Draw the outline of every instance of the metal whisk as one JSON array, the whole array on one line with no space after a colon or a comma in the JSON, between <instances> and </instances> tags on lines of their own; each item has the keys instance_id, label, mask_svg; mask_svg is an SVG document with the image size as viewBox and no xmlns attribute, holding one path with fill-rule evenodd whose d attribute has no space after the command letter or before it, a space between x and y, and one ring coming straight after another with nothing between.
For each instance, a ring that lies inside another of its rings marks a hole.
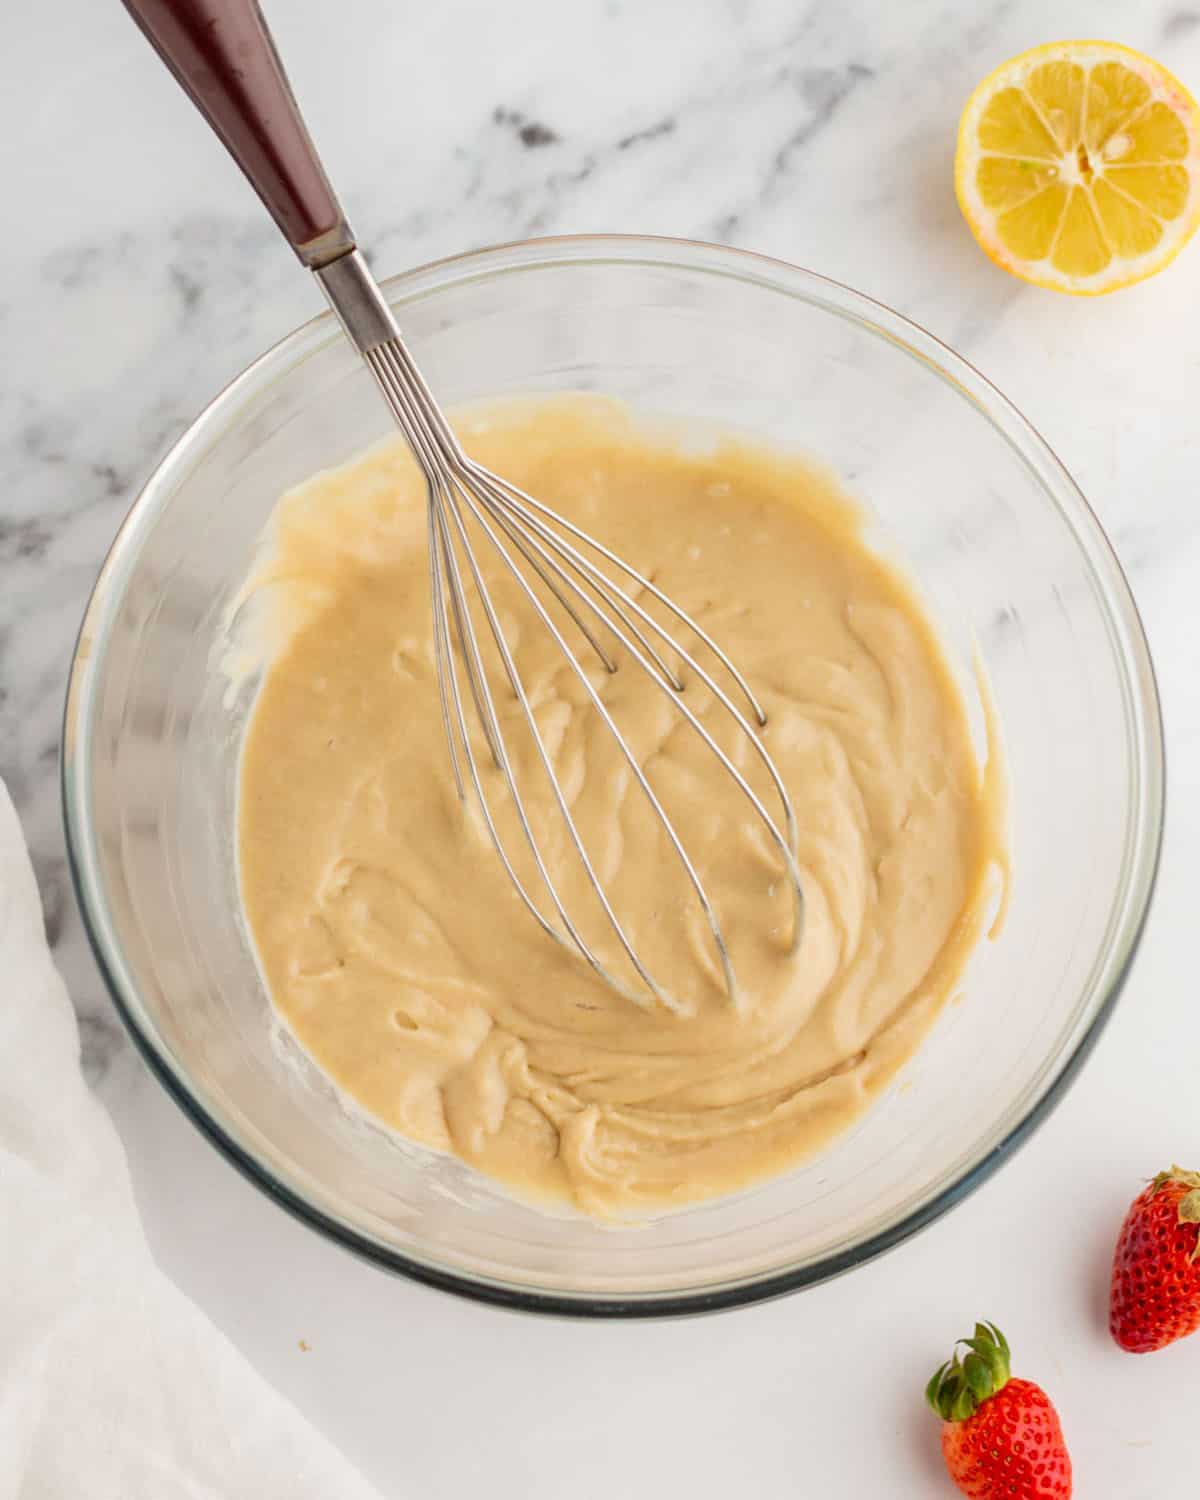
<instances>
[{"instance_id":1,"label":"metal whisk","mask_svg":"<svg viewBox=\"0 0 1200 1500\"><path fill-rule=\"evenodd\" d=\"M393 315L361 255L308 134L256 0L123 0L128 10L237 162L303 264L313 271L350 341L362 355L426 479L434 648L443 720L459 797L469 781L494 847L524 904L546 933L575 951L610 985L628 995L632 991L603 964L566 908L534 832L504 735L470 602L475 597L578 859L622 949L648 991L669 1009L678 1003L650 973L626 932L588 854L539 726L470 536L468 521L514 579L521 595L569 663L592 705L614 737L652 815L658 819L707 920L730 1000L737 1005L738 990L730 954L713 904L679 835L628 742L531 581L533 574L610 673L619 662L589 621L596 621L673 704L748 800L778 851L793 897L792 947L800 940L803 898L796 860L796 821L789 794L758 733L715 676L634 597L631 587L652 598L692 635L730 679L760 729L767 717L741 673L716 642L647 578L577 526L467 456L408 352ZM489 804L466 715L469 697L556 920L546 915L518 874ZM783 812L781 825L684 697L680 665L704 684L763 765Z\"/></svg>"}]
</instances>

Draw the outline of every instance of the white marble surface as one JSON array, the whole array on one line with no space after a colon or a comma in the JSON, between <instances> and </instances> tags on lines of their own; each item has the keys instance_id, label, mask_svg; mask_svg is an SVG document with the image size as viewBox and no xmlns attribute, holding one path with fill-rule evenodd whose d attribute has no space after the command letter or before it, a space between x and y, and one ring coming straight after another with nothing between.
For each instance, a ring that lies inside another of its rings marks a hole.
<instances>
[{"instance_id":1,"label":"white marble surface","mask_svg":"<svg viewBox=\"0 0 1200 1500\"><path fill-rule=\"evenodd\" d=\"M841 1281L770 1306L686 1324L598 1327L520 1320L401 1283L354 1262L269 1205L201 1142L133 1056L89 957L67 884L57 793L58 720L72 636L100 558L143 477L203 402L259 350L316 309L317 299L246 190L112 0L60 0L9 16L0 58L0 272L0 762L31 839L56 951L80 1011L86 1067L124 1135L151 1239L165 1268L389 1496L573 1497L887 1495L892 1500L947 1493L919 1390L949 1339L980 1315L1000 1320L1062 1408L1083 1495L1168 1500L1191 1492L1190 1434L1200 1370L1200 1342L1139 1362L1115 1352L1103 1331L1105 1267L1116 1222L1137 1181L1177 1155L1200 1163L1193 856L1200 837L1200 679L1195 669L1193 605L1200 579L1200 246L1157 281L1096 303L1024 289L984 261L958 218L950 178L956 114L979 75L1020 48L1063 35L1107 35L1153 52L1200 87L1200 9L1183 0L605 0L275 2L270 12L315 134L359 228L386 271L491 241L577 230L636 230L729 240L827 272L891 303L960 348L1030 414L1075 474L1113 536L1144 612L1162 683L1172 775L1164 869L1142 954L1113 1024L1074 1090L1029 1147L965 1206L897 1252Z\"/></svg>"}]
</instances>

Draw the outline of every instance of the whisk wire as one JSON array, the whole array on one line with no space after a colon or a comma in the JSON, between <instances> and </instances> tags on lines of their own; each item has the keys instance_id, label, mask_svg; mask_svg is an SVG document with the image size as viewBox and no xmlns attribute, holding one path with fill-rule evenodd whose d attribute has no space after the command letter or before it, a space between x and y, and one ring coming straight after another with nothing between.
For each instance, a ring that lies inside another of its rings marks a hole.
<instances>
[{"instance_id":1,"label":"whisk wire","mask_svg":"<svg viewBox=\"0 0 1200 1500\"><path fill-rule=\"evenodd\" d=\"M548 631L618 745L630 769L659 820L697 896L716 945L730 999L736 1005L739 996L728 950L715 910L677 832L621 730L535 592L520 573L468 488L460 484L456 487L475 520L510 569L520 589ZM641 977L664 1003L677 1007L650 975L631 945L588 856L562 791L523 688L518 686L518 694L545 769L590 882L626 952ZM460 533L477 588L498 648L513 675L515 665L459 516ZM458 517L457 503L452 512Z\"/></svg>"},{"instance_id":2,"label":"whisk wire","mask_svg":"<svg viewBox=\"0 0 1200 1500\"><path fill-rule=\"evenodd\" d=\"M517 698L560 813L566 823L573 847L616 935L639 976L661 1003L674 1010L679 1004L657 983L637 954L611 904L580 835L561 784L546 746L467 534L459 507L451 491L447 489L447 504L440 520L444 529L446 512L453 521L492 635ZM540 873L575 948L605 981L630 994L603 965L571 920L548 871L528 819L527 812L500 732L494 702L462 587L461 571L448 534L444 532L452 599L464 614L470 654L464 653L464 669L479 676L479 694L484 698L500 749L501 768L519 820ZM530 596L548 624L548 618L530 591ZM460 715L460 733L467 734L465 722ZM553 624L549 627L561 642ZM494 830L489 810L486 817ZM482 792L477 779L476 792Z\"/></svg>"},{"instance_id":3,"label":"whisk wire","mask_svg":"<svg viewBox=\"0 0 1200 1500\"><path fill-rule=\"evenodd\" d=\"M577 540L582 542L619 570L666 608L680 623L693 632L727 670L749 703L760 727L766 727L767 715L745 678L725 651L703 628L650 580L595 538L572 523L564 516L541 503L509 481L482 468L463 456L468 467L484 474L510 496L515 509L525 508L553 522ZM664 639L670 639L648 615L647 621L663 634Z\"/></svg>"},{"instance_id":4,"label":"whisk wire","mask_svg":"<svg viewBox=\"0 0 1200 1500\"><path fill-rule=\"evenodd\" d=\"M475 797L493 846L522 902L544 931L556 941L569 947L573 945L546 918L530 895L511 861L492 814L489 802L484 792L478 766L471 743L457 678L457 671L448 641L449 629L445 606L445 597L442 592L436 605L435 631L444 641L449 660L445 681L438 686L446 692L452 704ZM571 923L524 816L524 807L512 792L511 767L502 753L500 766L538 870L569 934ZM444 516L431 504L429 511L438 535L438 557L441 564L447 541ZM598 975L608 983L616 985L617 981L598 965L593 965ZM454 738L448 726L447 733Z\"/></svg>"},{"instance_id":5,"label":"whisk wire","mask_svg":"<svg viewBox=\"0 0 1200 1500\"><path fill-rule=\"evenodd\" d=\"M556 583L551 573L522 537L519 531L497 510L494 517L505 533L559 604L573 621L606 669L611 675L617 671L616 663L580 614ZM604 619L589 600L587 604L599 618Z\"/></svg>"},{"instance_id":6,"label":"whisk wire","mask_svg":"<svg viewBox=\"0 0 1200 1500\"><path fill-rule=\"evenodd\" d=\"M505 772L508 765L499 724L480 653L454 550L453 539L445 523L447 505L451 503L449 486L442 480L431 486L430 507L435 510L442 537L442 562L449 588L452 621L475 710L494 765ZM509 678L514 694L519 690L511 672Z\"/></svg>"},{"instance_id":7,"label":"whisk wire","mask_svg":"<svg viewBox=\"0 0 1200 1500\"><path fill-rule=\"evenodd\" d=\"M796 826L793 805L776 767L753 729L714 678L645 611L636 600L607 580L582 554L562 542L546 527L536 520L531 523L537 537L544 538L549 547L568 560L603 599L614 592L671 645L730 714L764 764L779 796L785 814L786 834L780 830L749 783L685 701L676 701L677 707L748 798L786 862L795 904L792 947L798 942L802 912L802 894L795 860ZM595 610L647 674L662 687L662 683L621 630L599 609ZM496 489L495 476L473 465L477 485L487 493ZM531 543L562 578L563 572L537 543Z\"/></svg>"},{"instance_id":8,"label":"whisk wire","mask_svg":"<svg viewBox=\"0 0 1200 1500\"><path fill-rule=\"evenodd\" d=\"M445 607L441 561L441 537L437 522L435 505L429 504L427 508L430 586L433 620L433 632L436 676L438 681L439 701L445 737L448 744L453 774L459 801L465 801L465 791L457 747L451 724L447 677L450 664L450 651L445 629Z\"/></svg>"}]
</instances>

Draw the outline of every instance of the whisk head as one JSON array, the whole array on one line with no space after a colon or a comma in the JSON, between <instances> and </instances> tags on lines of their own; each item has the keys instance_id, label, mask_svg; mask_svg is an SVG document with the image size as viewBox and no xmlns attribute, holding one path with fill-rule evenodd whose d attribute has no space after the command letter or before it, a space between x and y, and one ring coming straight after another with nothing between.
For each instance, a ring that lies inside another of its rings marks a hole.
<instances>
[{"instance_id":1,"label":"whisk head","mask_svg":"<svg viewBox=\"0 0 1200 1500\"><path fill-rule=\"evenodd\" d=\"M566 637L575 633L605 673L639 671L669 702L753 809L776 853L791 893L791 949L800 941L804 904L796 857L796 820L790 796L759 734L768 717L746 680L716 641L653 582L569 520L466 454L401 341L393 338L365 351L364 357L423 470L428 492L428 539L434 651L442 715L458 797L473 796L493 846L524 905L546 933L578 954L604 982L643 1005L649 995L670 1010L683 1008L639 953L589 850L508 637L504 610L497 598L497 577L505 582L561 654L590 707L611 734L651 817L655 818L706 922L725 989L733 1006L740 1004L737 978L717 910L675 824L617 719ZM560 892L504 727L514 721L511 704L497 704L505 686L515 704L572 851L637 981L631 984L602 959ZM730 753L685 696L685 679L702 684L742 746ZM766 803L735 761L748 759L757 759L771 788ZM500 817L487 783L504 788L509 809ZM652 600L672 629L642 602ZM520 856L510 846L515 837L524 848ZM682 630L696 645L678 639Z\"/></svg>"}]
</instances>

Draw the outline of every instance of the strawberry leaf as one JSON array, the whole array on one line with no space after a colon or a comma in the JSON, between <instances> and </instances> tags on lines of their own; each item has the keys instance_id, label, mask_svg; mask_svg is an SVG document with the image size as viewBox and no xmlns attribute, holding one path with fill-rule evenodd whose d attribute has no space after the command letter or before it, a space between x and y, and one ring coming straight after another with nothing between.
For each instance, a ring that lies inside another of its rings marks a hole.
<instances>
[{"instance_id":1,"label":"strawberry leaf","mask_svg":"<svg viewBox=\"0 0 1200 1500\"><path fill-rule=\"evenodd\" d=\"M978 1353L973 1352L968 1355L963 1363L963 1371L966 1382L979 1403L985 1400L993 1393L993 1371L990 1361Z\"/></svg>"},{"instance_id":2,"label":"strawberry leaf","mask_svg":"<svg viewBox=\"0 0 1200 1500\"><path fill-rule=\"evenodd\" d=\"M925 1392L925 1399L937 1415L942 1416L942 1410L938 1400L939 1393L945 1378L950 1368L949 1362L945 1362L935 1373L927 1385Z\"/></svg>"}]
</instances>

